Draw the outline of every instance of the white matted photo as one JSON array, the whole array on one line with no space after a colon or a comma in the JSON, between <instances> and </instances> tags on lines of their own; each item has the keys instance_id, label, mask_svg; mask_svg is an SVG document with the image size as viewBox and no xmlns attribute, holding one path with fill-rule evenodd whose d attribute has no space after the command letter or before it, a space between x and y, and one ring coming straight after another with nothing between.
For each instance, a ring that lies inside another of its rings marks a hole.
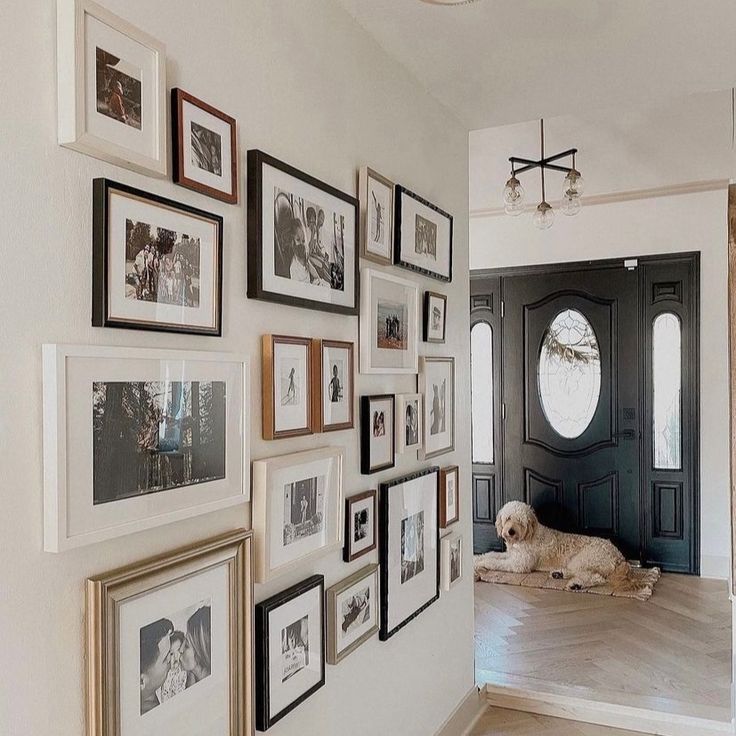
<instances>
[{"instance_id":1,"label":"white matted photo","mask_svg":"<svg viewBox=\"0 0 736 736\"><path fill-rule=\"evenodd\" d=\"M319 367L318 371L321 375L320 395L321 427L322 432L349 429L354 426L354 344L350 342L327 340L322 340L319 355Z\"/></svg>"},{"instance_id":2,"label":"white matted photo","mask_svg":"<svg viewBox=\"0 0 736 736\"><path fill-rule=\"evenodd\" d=\"M418 350L418 287L412 282L385 272L364 268L361 275L360 348L360 369L362 373L409 374L417 372Z\"/></svg>"},{"instance_id":3,"label":"white matted photo","mask_svg":"<svg viewBox=\"0 0 736 736\"><path fill-rule=\"evenodd\" d=\"M253 526L256 536L256 581L263 582L293 569L297 563L320 556L342 545L343 507L342 484L343 449L330 447L253 461Z\"/></svg>"},{"instance_id":4,"label":"white matted photo","mask_svg":"<svg viewBox=\"0 0 736 736\"><path fill-rule=\"evenodd\" d=\"M454 533L444 536L441 540L441 564L442 572L441 574L443 590L448 591L462 578L462 566L463 540L461 535Z\"/></svg>"},{"instance_id":5,"label":"white matted photo","mask_svg":"<svg viewBox=\"0 0 736 736\"><path fill-rule=\"evenodd\" d=\"M416 451L422 447L423 397L420 393L396 395L396 442L397 452L402 453Z\"/></svg>"},{"instance_id":6,"label":"white matted photo","mask_svg":"<svg viewBox=\"0 0 736 736\"><path fill-rule=\"evenodd\" d=\"M249 501L249 366L246 357L225 353L67 345L44 345L44 548L51 553L108 539Z\"/></svg>"},{"instance_id":7,"label":"white matted photo","mask_svg":"<svg viewBox=\"0 0 736 736\"><path fill-rule=\"evenodd\" d=\"M57 0L57 47L58 141L62 145L141 173L165 177L167 165L166 144L166 54L164 45L146 33L91 0Z\"/></svg>"},{"instance_id":8,"label":"white matted photo","mask_svg":"<svg viewBox=\"0 0 736 736\"><path fill-rule=\"evenodd\" d=\"M366 396L361 397L361 472L366 475L395 466L395 397L391 394Z\"/></svg>"},{"instance_id":9,"label":"white matted photo","mask_svg":"<svg viewBox=\"0 0 736 736\"><path fill-rule=\"evenodd\" d=\"M454 450L455 408L455 363L453 357L422 357L419 363L418 390L424 397L423 427L424 431L424 445L421 456L424 460Z\"/></svg>"},{"instance_id":10,"label":"white matted photo","mask_svg":"<svg viewBox=\"0 0 736 736\"><path fill-rule=\"evenodd\" d=\"M368 167L361 168L359 184L361 205L361 257L388 265L393 264L394 212L394 183Z\"/></svg>"}]
</instances>

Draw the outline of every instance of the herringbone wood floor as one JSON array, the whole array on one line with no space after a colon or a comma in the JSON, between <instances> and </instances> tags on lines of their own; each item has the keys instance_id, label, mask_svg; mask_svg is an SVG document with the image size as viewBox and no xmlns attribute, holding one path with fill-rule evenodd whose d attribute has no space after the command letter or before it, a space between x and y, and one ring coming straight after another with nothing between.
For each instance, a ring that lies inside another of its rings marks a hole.
<instances>
[{"instance_id":1,"label":"herringbone wood floor","mask_svg":"<svg viewBox=\"0 0 736 736\"><path fill-rule=\"evenodd\" d=\"M720 720L730 720L731 614L727 582L665 573L649 602L603 596L482 583L475 583L476 666L478 682L514 686Z\"/></svg>"}]
</instances>

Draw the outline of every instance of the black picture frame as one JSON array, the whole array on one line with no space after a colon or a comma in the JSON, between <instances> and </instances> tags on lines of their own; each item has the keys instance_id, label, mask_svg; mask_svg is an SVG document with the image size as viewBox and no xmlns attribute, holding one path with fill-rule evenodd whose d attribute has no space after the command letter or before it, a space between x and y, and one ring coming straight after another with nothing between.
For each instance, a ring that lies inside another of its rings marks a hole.
<instances>
[{"instance_id":1,"label":"black picture frame","mask_svg":"<svg viewBox=\"0 0 736 736\"><path fill-rule=\"evenodd\" d=\"M345 522L343 556L343 561L347 563L351 562L371 552L377 548L378 542L377 494L376 490L370 490L345 499ZM358 552L354 552L353 535L353 514L352 509L355 504L370 498L371 502L370 506L373 517L373 544Z\"/></svg>"},{"instance_id":2,"label":"black picture frame","mask_svg":"<svg viewBox=\"0 0 736 736\"><path fill-rule=\"evenodd\" d=\"M109 327L129 329L215 336L220 337L222 333L222 270L223 242L223 217L215 214L126 185L104 178L95 178L93 182L93 244L92 325L96 327ZM216 324L213 328L154 322L135 322L117 317L111 317L108 310L109 278L109 193L115 191L196 217L212 221L217 227L217 271L215 279L217 293L215 299Z\"/></svg>"},{"instance_id":3,"label":"black picture frame","mask_svg":"<svg viewBox=\"0 0 736 736\"><path fill-rule=\"evenodd\" d=\"M361 396L360 407L360 429L361 473L367 475L395 467L395 394L380 394L380 395ZM391 421L384 423L385 432L390 433L391 461L373 467L371 459L371 442L372 436L371 421L371 404L376 401L391 401Z\"/></svg>"},{"instance_id":4,"label":"black picture frame","mask_svg":"<svg viewBox=\"0 0 736 736\"><path fill-rule=\"evenodd\" d=\"M323 575L314 575L255 605L255 632L256 650L255 654L256 674L256 730L266 731L303 702L325 684L326 658L325 584ZM270 636L269 615L274 610L314 589L320 588L321 648L320 655L321 680L272 717L269 715L270 707L270 684L269 677L270 665L268 648Z\"/></svg>"},{"instance_id":5,"label":"black picture frame","mask_svg":"<svg viewBox=\"0 0 736 736\"><path fill-rule=\"evenodd\" d=\"M439 484L439 466L432 466L416 472L379 484L379 554L380 576L380 616L379 639L384 642L389 639L414 619L439 598L440 594L440 575L441 565L439 520L436 512L437 526L435 540L436 557L435 572L435 594L402 621L391 629L388 628L390 597L389 577L390 569L389 552L390 536L389 518L391 499L391 489L420 477L435 473ZM436 506L438 497L437 487L431 494L431 500Z\"/></svg>"},{"instance_id":6,"label":"black picture frame","mask_svg":"<svg viewBox=\"0 0 736 736\"><path fill-rule=\"evenodd\" d=\"M425 291L423 299L423 341L429 343L444 344L446 340L447 312L447 295L430 291ZM432 298L444 301L444 308L442 330L442 338L440 339L429 337L430 311L430 303Z\"/></svg>"},{"instance_id":7,"label":"black picture frame","mask_svg":"<svg viewBox=\"0 0 736 736\"><path fill-rule=\"evenodd\" d=\"M359 274L360 208L358 199L258 149L251 149L247 153L247 297L251 298L293 306L348 315L358 315L360 306L359 297ZM354 263L352 267L354 291L351 307L265 290L263 282L263 244L264 226L262 214L263 193L263 168L266 164L349 204L354 209L354 222L353 243Z\"/></svg>"},{"instance_id":8,"label":"black picture frame","mask_svg":"<svg viewBox=\"0 0 736 736\"><path fill-rule=\"evenodd\" d=\"M453 250L453 228L454 220L453 216L409 189L397 184L395 191L394 236L394 264L435 279L446 282L452 282ZM404 256L405 245L402 241L402 201L404 195L411 198L432 210L440 216L449 219L449 254L448 275L437 272L421 267L406 260Z\"/></svg>"}]
</instances>

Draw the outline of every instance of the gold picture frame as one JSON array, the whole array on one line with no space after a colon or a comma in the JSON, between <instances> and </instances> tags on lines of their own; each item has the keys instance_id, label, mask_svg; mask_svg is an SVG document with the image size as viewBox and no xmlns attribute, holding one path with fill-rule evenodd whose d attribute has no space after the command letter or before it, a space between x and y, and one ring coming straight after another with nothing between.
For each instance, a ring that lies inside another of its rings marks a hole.
<instances>
[{"instance_id":1,"label":"gold picture frame","mask_svg":"<svg viewBox=\"0 0 736 736\"><path fill-rule=\"evenodd\" d=\"M121 611L127 603L138 602L145 596L168 589L173 585L225 565L227 575L226 600L229 662L226 667L229 685L228 704L230 736L241 736L253 733L254 716L253 643L253 615L252 532L238 530L87 579L86 587L87 691L87 736L125 736L121 723ZM140 716L145 712L141 703Z\"/></svg>"}]
</instances>

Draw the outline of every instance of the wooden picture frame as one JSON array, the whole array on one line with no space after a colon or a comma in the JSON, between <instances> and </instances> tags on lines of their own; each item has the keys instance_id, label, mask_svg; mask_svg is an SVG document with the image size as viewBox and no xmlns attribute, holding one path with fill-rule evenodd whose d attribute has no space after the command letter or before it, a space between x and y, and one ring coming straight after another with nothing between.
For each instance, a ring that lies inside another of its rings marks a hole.
<instances>
[{"instance_id":1,"label":"wooden picture frame","mask_svg":"<svg viewBox=\"0 0 736 736\"><path fill-rule=\"evenodd\" d=\"M322 432L337 431L354 428L355 386L355 377L354 342L322 339L317 341L313 351L314 367L312 372L313 378L313 387L312 394L314 405L315 428ZM343 368L343 374L335 389L332 384L336 377L332 373L338 371L337 361L333 362L332 371L329 370L329 360L325 361L326 353L332 350L346 352ZM327 410L334 403L343 404L334 411L341 416L330 422L331 418L326 416ZM345 383L349 384L345 392Z\"/></svg>"},{"instance_id":2,"label":"wooden picture frame","mask_svg":"<svg viewBox=\"0 0 736 736\"><path fill-rule=\"evenodd\" d=\"M349 563L369 553L377 548L378 535L377 530L377 494L375 490L370 490L350 497L345 500L345 523L343 557L344 562ZM365 512L367 517L366 522L369 530L356 532L356 523L355 514ZM362 539L355 539L360 534L366 534ZM362 541L367 537L367 541Z\"/></svg>"},{"instance_id":3,"label":"wooden picture frame","mask_svg":"<svg viewBox=\"0 0 736 736\"><path fill-rule=\"evenodd\" d=\"M253 691L253 620L252 533L238 530L87 579L86 585L87 691L87 736L119 736L121 719L129 723L144 716L143 692L139 690L139 651L144 629L131 641L138 627L134 623L143 616L132 607L146 597L174 596L177 601L186 596L188 582L223 568L227 591L216 590L211 579L210 598L206 620L207 643L217 651L225 651L230 661L218 672L215 658L211 660L212 674L223 678L230 690L224 700L228 705L228 735L235 736L252 733L254 724ZM156 606L157 615L142 619L147 623L180 611L180 604ZM206 583L200 582L189 591L187 613L196 608ZM227 644L212 644L212 638L219 628L228 638ZM180 694L174 694L165 717L174 718L173 706ZM211 699L200 695L200 708L205 708ZM168 733L176 733L175 724L169 724ZM128 655L122 648L127 638ZM196 682L190 696L195 697Z\"/></svg>"},{"instance_id":4,"label":"wooden picture frame","mask_svg":"<svg viewBox=\"0 0 736 736\"><path fill-rule=\"evenodd\" d=\"M443 529L459 521L459 501L460 497L459 488L459 467L455 465L440 468L438 506L439 520L439 526Z\"/></svg>"},{"instance_id":5,"label":"wooden picture frame","mask_svg":"<svg viewBox=\"0 0 736 736\"><path fill-rule=\"evenodd\" d=\"M171 110L173 153L173 181L177 184L222 201L232 204L238 204L238 169L237 124L235 119L180 88L172 88L171 93ZM199 140L196 133L206 137L210 144L217 146L219 155L212 161L201 156L193 146L194 140ZM189 146L185 137L185 122L187 118L185 107L187 105L198 111L201 121L191 121ZM219 130L211 130L203 124L204 120L214 124L209 127L219 127ZM195 165L195 160L200 160L199 164Z\"/></svg>"},{"instance_id":6,"label":"wooden picture frame","mask_svg":"<svg viewBox=\"0 0 736 736\"><path fill-rule=\"evenodd\" d=\"M319 341L303 337L276 335L262 335L262 431L263 439L272 440L311 434L315 431L314 396L314 351L319 349ZM295 346L304 348L303 372L298 377L295 371L299 364L298 355L289 356L284 346ZM290 383L283 393L281 384L285 379ZM280 374L290 366L289 379ZM282 358L278 355L283 347L285 356ZM298 426L288 426L297 422L303 422ZM295 405L289 404L293 400Z\"/></svg>"},{"instance_id":7,"label":"wooden picture frame","mask_svg":"<svg viewBox=\"0 0 736 736\"><path fill-rule=\"evenodd\" d=\"M423 341L429 343L444 344L446 339L447 311L447 296L436 292L429 291L425 291L423 302ZM437 328L434 323L437 316L435 312L437 308L433 302L441 302L443 306L441 310L441 327Z\"/></svg>"},{"instance_id":8,"label":"wooden picture frame","mask_svg":"<svg viewBox=\"0 0 736 736\"><path fill-rule=\"evenodd\" d=\"M93 265L92 326L222 336L222 291L223 217L104 178L93 180ZM151 234L161 221L169 226L166 231L182 238L162 245ZM204 245L209 245L210 257L206 264L203 255ZM175 216L181 216L180 230L173 230ZM131 245L139 248L134 259L129 252ZM129 229L133 216L142 218ZM138 224L144 228L138 235L136 230ZM201 234L195 241L193 231ZM177 269L178 258L184 266ZM151 259L151 265L146 265L146 257ZM196 293L193 287L196 273Z\"/></svg>"},{"instance_id":9,"label":"wooden picture frame","mask_svg":"<svg viewBox=\"0 0 736 736\"><path fill-rule=\"evenodd\" d=\"M384 265L393 265L394 249L393 245L394 235L393 221L394 213L394 192L395 184L389 179L370 168L366 166L360 170L359 179L360 204L361 212L361 246L360 257ZM378 237L374 237L374 219L381 223L378 227L379 233ZM382 218L386 218L389 222L382 222ZM376 198L376 191L380 194Z\"/></svg>"},{"instance_id":10,"label":"wooden picture frame","mask_svg":"<svg viewBox=\"0 0 736 736\"><path fill-rule=\"evenodd\" d=\"M395 463L395 396L391 394L361 396L361 425L360 430L361 474L371 474L394 467ZM385 415L390 408L391 415L388 419ZM382 457L378 457L378 452L382 452Z\"/></svg>"}]
</instances>

